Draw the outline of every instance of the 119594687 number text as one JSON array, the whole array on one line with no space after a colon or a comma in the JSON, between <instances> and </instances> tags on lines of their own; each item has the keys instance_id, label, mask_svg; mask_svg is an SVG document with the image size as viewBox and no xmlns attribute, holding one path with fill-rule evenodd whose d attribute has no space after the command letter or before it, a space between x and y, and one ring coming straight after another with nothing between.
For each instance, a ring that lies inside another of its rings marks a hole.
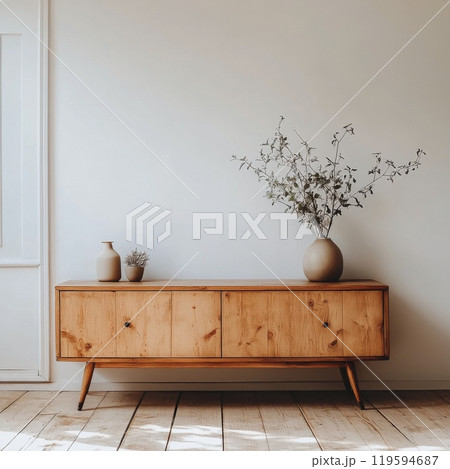
<instances>
[{"instance_id":1,"label":"119594687 number text","mask_svg":"<svg viewBox=\"0 0 450 469\"><path fill-rule=\"evenodd\" d=\"M380 455L372 455L372 465L387 466L404 466L408 465L425 466L435 466L438 460L438 456L410 456L404 455L400 456Z\"/></svg>"}]
</instances>

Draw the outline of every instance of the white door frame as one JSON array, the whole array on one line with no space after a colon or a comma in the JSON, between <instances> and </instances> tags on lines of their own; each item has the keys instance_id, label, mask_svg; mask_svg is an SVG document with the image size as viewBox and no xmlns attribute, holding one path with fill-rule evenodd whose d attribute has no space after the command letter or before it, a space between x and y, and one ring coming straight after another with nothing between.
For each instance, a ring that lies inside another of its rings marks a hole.
<instances>
[{"instance_id":1,"label":"white door frame","mask_svg":"<svg viewBox=\"0 0 450 469\"><path fill-rule=\"evenodd\" d=\"M0 261L0 268L39 268L39 274L39 329L39 361L38 370L17 369L8 369L0 370L0 382L46 382L50 381L49 368L50 348L49 335L50 319L49 296L50 291L49 278L49 237L48 184L49 180L48 175L48 45L49 13L48 0L39 0L39 29L37 37L39 41L39 56L37 81L39 88L39 123L38 148L39 168L38 173L40 198L38 211L39 227L39 255L37 259L6 258Z\"/></svg>"}]
</instances>

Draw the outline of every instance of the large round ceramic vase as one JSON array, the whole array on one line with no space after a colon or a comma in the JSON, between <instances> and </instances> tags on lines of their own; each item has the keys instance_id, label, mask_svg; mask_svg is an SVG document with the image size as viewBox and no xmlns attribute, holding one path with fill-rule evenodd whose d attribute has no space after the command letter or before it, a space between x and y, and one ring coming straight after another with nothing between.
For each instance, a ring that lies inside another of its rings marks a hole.
<instances>
[{"instance_id":1,"label":"large round ceramic vase","mask_svg":"<svg viewBox=\"0 0 450 469\"><path fill-rule=\"evenodd\" d=\"M309 247L306 252L303 261L303 265L304 273L308 280L316 282L332 282L340 280L343 270L343 256L338 246L329 238L318 238Z\"/></svg>"},{"instance_id":2,"label":"large round ceramic vase","mask_svg":"<svg viewBox=\"0 0 450 469\"><path fill-rule=\"evenodd\" d=\"M115 282L121 280L121 262L119 254L113 249L112 242L106 241L102 242L104 247L100 253L97 258L97 275L98 281L103 282Z\"/></svg>"}]
</instances>

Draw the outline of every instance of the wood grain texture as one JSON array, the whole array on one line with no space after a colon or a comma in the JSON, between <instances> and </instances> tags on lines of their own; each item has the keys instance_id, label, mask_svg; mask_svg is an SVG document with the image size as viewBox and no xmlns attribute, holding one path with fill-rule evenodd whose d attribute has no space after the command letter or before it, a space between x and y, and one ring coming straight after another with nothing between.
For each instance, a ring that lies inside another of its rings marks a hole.
<instances>
[{"instance_id":1,"label":"wood grain texture","mask_svg":"<svg viewBox=\"0 0 450 469\"><path fill-rule=\"evenodd\" d=\"M378 409L380 413L394 425L420 450L450 450L450 405L437 394L430 391L395 391L395 397L392 393L371 391L365 393L368 400Z\"/></svg>"},{"instance_id":2,"label":"wood grain texture","mask_svg":"<svg viewBox=\"0 0 450 469\"><path fill-rule=\"evenodd\" d=\"M223 292L223 357L325 357L342 356L342 344L338 339L342 332L342 292L298 292L294 294L290 292L230 292ZM329 327L324 327L325 322Z\"/></svg>"},{"instance_id":3,"label":"wood grain texture","mask_svg":"<svg viewBox=\"0 0 450 469\"><path fill-rule=\"evenodd\" d=\"M220 393L186 392L183 393L179 402L168 445L168 450L199 451L222 451L222 428L221 405Z\"/></svg>"},{"instance_id":4,"label":"wood grain texture","mask_svg":"<svg viewBox=\"0 0 450 469\"><path fill-rule=\"evenodd\" d=\"M222 336L222 357L264 357L268 356L268 344L267 329L269 305L269 300L268 293L264 292L225 292L222 297L222 325L223 329Z\"/></svg>"},{"instance_id":5,"label":"wood grain texture","mask_svg":"<svg viewBox=\"0 0 450 469\"><path fill-rule=\"evenodd\" d=\"M0 413L9 406L26 393L24 392L26 391L1 391L0 396Z\"/></svg>"},{"instance_id":6,"label":"wood grain texture","mask_svg":"<svg viewBox=\"0 0 450 469\"><path fill-rule=\"evenodd\" d=\"M290 393L270 392L257 392L257 398L258 404L263 423L269 450L274 451L316 451L320 450L319 445L307 422Z\"/></svg>"},{"instance_id":7,"label":"wood grain texture","mask_svg":"<svg viewBox=\"0 0 450 469\"><path fill-rule=\"evenodd\" d=\"M172 303L172 294L168 292L133 292L116 292L115 296L117 341L117 357L171 357L172 330L172 317L171 313ZM130 324L125 327L125 323Z\"/></svg>"},{"instance_id":8,"label":"wood grain texture","mask_svg":"<svg viewBox=\"0 0 450 469\"><path fill-rule=\"evenodd\" d=\"M77 435L84 427L88 421L88 417L72 415L70 416L62 415L64 416L56 415L51 420L33 441L33 442L26 447L26 451L67 451L70 447Z\"/></svg>"},{"instance_id":9,"label":"wood grain texture","mask_svg":"<svg viewBox=\"0 0 450 469\"><path fill-rule=\"evenodd\" d=\"M179 393L150 392L141 400L142 393L96 392L88 394L83 412L76 411L77 392L54 393L29 390L0 412L0 447L9 451L27 450L42 451L55 450L178 450L189 449L201 451L206 450L318 450L367 451L390 450L424 451L446 450L448 445L450 413L449 391L437 391L402 391L396 392L403 403L386 391L365 392L366 410L362 412L348 393L332 391L324 392L199 392ZM0 403L12 398L9 391L0 391Z\"/></svg>"},{"instance_id":10,"label":"wood grain texture","mask_svg":"<svg viewBox=\"0 0 450 469\"><path fill-rule=\"evenodd\" d=\"M347 393L339 392L316 392L312 393L306 392L294 392L295 397L309 425L314 433L321 448L326 451L335 451L344 450L348 451L359 450L381 451L398 450L414 450L415 446L396 428L375 409L369 405L367 409L363 411L358 408Z\"/></svg>"},{"instance_id":11,"label":"wood grain texture","mask_svg":"<svg viewBox=\"0 0 450 469\"><path fill-rule=\"evenodd\" d=\"M201 290L214 290L218 291L237 290L263 290L286 291L292 290L295 291L341 291L348 290L352 291L363 290L387 290L388 286L373 280L342 280L338 282L311 282L303 280L292 279L272 280L260 279L256 280L222 279L168 280L161 279L152 281L134 282L108 282L82 281L74 280L62 283L56 286L56 290L76 291L83 290L110 291L139 291L143 290L148 291L158 291L162 289L166 291Z\"/></svg>"},{"instance_id":12,"label":"wood grain texture","mask_svg":"<svg viewBox=\"0 0 450 469\"><path fill-rule=\"evenodd\" d=\"M93 358L91 365L102 367L220 367L224 368L243 367L346 367L350 384L355 396L362 407L352 360L385 359L389 354L387 314L388 287L373 281L348 281L322 284L313 282L296 282L290 292L265 282L217 281L181 281L166 291L156 291L157 283L147 282L138 285L120 282L99 285L95 282L69 283L57 287L57 322L59 341L58 360L77 361ZM91 374L85 372L79 406L81 411L84 396L89 388Z\"/></svg>"},{"instance_id":13,"label":"wood grain texture","mask_svg":"<svg viewBox=\"0 0 450 469\"><path fill-rule=\"evenodd\" d=\"M364 403L362 399L359 391L359 387L356 370L355 363L353 362L347 362L345 368L347 376L347 380L344 380L344 385L347 386L349 385L352 391L359 406L363 411L364 407Z\"/></svg>"},{"instance_id":14,"label":"wood grain texture","mask_svg":"<svg viewBox=\"0 0 450 469\"><path fill-rule=\"evenodd\" d=\"M343 318L344 324L343 329L344 355L349 356L383 356L385 352L384 316L383 297L383 292L363 291L365 292L343 292Z\"/></svg>"},{"instance_id":15,"label":"wood grain texture","mask_svg":"<svg viewBox=\"0 0 450 469\"><path fill-rule=\"evenodd\" d=\"M55 415L47 414L38 414L18 433L16 435L3 449L2 451L27 451L45 429L50 423L53 419Z\"/></svg>"},{"instance_id":16,"label":"wood grain texture","mask_svg":"<svg viewBox=\"0 0 450 469\"><path fill-rule=\"evenodd\" d=\"M62 357L92 357L98 354L104 357L116 357L116 341L114 337L116 332L115 311L115 292L60 292L60 343Z\"/></svg>"},{"instance_id":17,"label":"wood grain texture","mask_svg":"<svg viewBox=\"0 0 450 469\"><path fill-rule=\"evenodd\" d=\"M0 413L0 450L3 450L41 411L57 393L48 391L37 391L39 392L26 393L12 403Z\"/></svg>"},{"instance_id":18,"label":"wood grain texture","mask_svg":"<svg viewBox=\"0 0 450 469\"><path fill-rule=\"evenodd\" d=\"M194 368L201 367L224 368L311 368L340 367L345 366L346 361L352 361L351 357L343 359L342 357L312 358L274 358L270 357L262 358L256 358L249 357L245 358L147 358L129 359L95 358L96 368L119 368L123 367L136 368L179 367ZM359 357L367 361L373 359L373 357ZM67 359L63 361L72 361L77 362L81 360L77 359Z\"/></svg>"},{"instance_id":19,"label":"wood grain texture","mask_svg":"<svg viewBox=\"0 0 450 469\"><path fill-rule=\"evenodd\" d=\"M390 331L389 308L389 290L385 289L383 292L383 321L384 339L383 337L384 343L384 358L387 359L390 357Z\"/></svg>"},{"instance_id":20,"label":"wood grain texture","mask_svg":"<svg viewBox=\"0 0 450 469\"><path fill-rule=\"evenodd\" d=\"M94 411L92 415L69 449L71 451L116 451L121 443L124 434L134 414L136 408L143 395L143 392L108 392L97 408Z\"/></svg>"},{"instance_id":21,"label":"wood grain texture","mask_svg":"<svg viewBox=\"0 0 450 469\"><path fill-rule=\"evenodd\" d=\"M167 445L176 408L179 396L179 392L147 392L137 410L132 420L119 449L121 451L165 451Z\"/></svg>"},{"instance_id":22,"label":"wood grain texture","mask_svg":"<svg viewBox=\"0 0 450 469\"><path fill-rule=\"evenodd\" d=\"M221 318L220 295L218 292L172 292L172 357L221 357Z\"/></svg>"},{"instance_id":23,"label":"wood grain texture","mask_svg":"<svg viewBox=\"0 0 450 469\"><path fill-rule=\"evenodd\" d=\"M342 336L342 292L299 292L293 293L274 292L270 293L271 301L270 311L268 319L269 323L269 356L285 357L325 357L342 356L342 344L339 340Z\"/></svg>"},{"instance_id":24,"label":"wood grain texture","mask_svg":"<svg viewBox=\"0 0 450 469\"><path fill-rule=\"evenodd\" d=\"M79 433L84 427L103 398L106 393L102 392L98 393L91 393L86 402L86 411L82 412L78 412L74 403L78 397L76 392L65 392L57 395L55 399L44 408L41 412L5 449L10 450L45 451L67 451Z\"/></svg>"},{"instance_id":25,"label":"wood grain texture","mask_svg":"<svg viewBox=\"0 0 450 469\"><path fill-rule=\"evenodd\" d=\"M450 404L450 390L437 390L439 391L435 391L437 395L447 403Z\"/></svg>"},{"instance_id":26,"label":"wood grain texture","mask_svg":"<svg viewBox=\"0 0 450 469\"><path fill-rule=\"evenodd\" d=\"M265 451L269 450L266 434L260 411L256 397L256 393L252 392L224 392L222 396L223 404L223 427L224 431L223 438L225 451Z\"/></svg>"},{"instance_id":27,"label":"wood grain texture","mask_svg":"<svg viewBox=\"0 0 450 469\"><path fill-rule=\"evenodd\" d=\"M93 375L95 368L95 362L91 361L85 364L81 386L78 406L78 410L82 410L87 394L89 390Z\"/></svg>"},{"instance_id":28,"label":"wood grain texture","mask_svg":"<svg viewBox=\"0 0 450 469\"><path fill-rule=\"evenodd\" d=\"M55 348L57 360L61 355L61 308L60 304L61 298L61 294L62 292L55 288L55 344Z\"/></svg>"}]
</instances>

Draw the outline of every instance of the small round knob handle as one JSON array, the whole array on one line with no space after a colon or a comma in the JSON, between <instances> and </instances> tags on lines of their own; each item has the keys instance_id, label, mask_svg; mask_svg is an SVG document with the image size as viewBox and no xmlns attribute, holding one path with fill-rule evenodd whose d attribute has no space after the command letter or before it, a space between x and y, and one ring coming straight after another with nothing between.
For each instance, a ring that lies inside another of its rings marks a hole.
<instances>
[{"instance_id":1,"label":"small round knob handle","mask_svg":"<svg viewBox=\"0 0 450 469\"><path fill-rule=\"evenodd\" d=\"M329 323L328 322L324 322L323 325L324 328L328 328L329 327Z\"/></svg>"},{"instance_id":2,"label":"small round knob handle","mask_svg":"<svg viewBox=\"0 0 450 469\"><path fill-rule=\"evenodd\" d=\"M127 321L124 323L124 327L128 327L127 328L131 326L131 323Z\"/></svg>"}]
</instances>

